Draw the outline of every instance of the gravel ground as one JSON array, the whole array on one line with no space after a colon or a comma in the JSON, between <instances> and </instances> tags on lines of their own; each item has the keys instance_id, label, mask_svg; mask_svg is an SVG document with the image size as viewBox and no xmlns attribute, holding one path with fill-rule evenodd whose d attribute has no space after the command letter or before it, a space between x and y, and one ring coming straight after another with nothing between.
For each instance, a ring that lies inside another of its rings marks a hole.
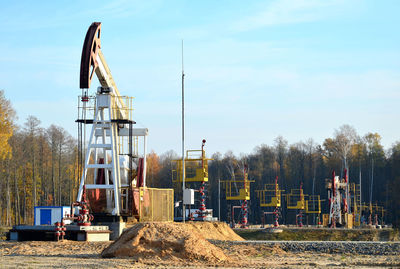
<instances>
[{"instance_id":1,"label":"gravel ground","mask_svg":"<svg viewBox=\"0 0 400 269\"><path fill-rule=\"evenodd\" d=\"M400 268L400 242L391 243L385 242L334 242L264 241L210 241L222 250L231 258L229 262L216 264L207 262L201 260L184 263L171 259L162 260L152 259L115 258L109 259L101 258L100 252L112 242L78 242L66 240L62 242L31 241L23 242L0 241L0 268L115 268L175 268L183 269L194 268L270 268L318 268L322 269L331 268Z\"/></svg>"},{"instance_id":2,"label":"gravel ground","mask_svg":"<svg viewBox=\"0 0 400 269\"><path fill-rule=\"evenodd\" d=\"M225 241L209 240L213 243L218 246L222 244L233 245L246 245L244 246L264 245L270 247L278 246L285 251L296 253L301 252L326 253L349 254L372 255L400 255L400 242L389 242L351 241Z\"/></svg>"}]
</instances>

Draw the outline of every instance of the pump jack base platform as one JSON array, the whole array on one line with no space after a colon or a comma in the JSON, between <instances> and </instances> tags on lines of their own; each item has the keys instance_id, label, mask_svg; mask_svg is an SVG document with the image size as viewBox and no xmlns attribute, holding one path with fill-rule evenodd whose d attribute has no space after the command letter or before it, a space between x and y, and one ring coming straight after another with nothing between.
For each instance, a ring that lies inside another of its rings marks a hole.
<instances>
[{"instance_id":1,"label":"pump jack base platform","mask_svg":"<svg viewBox=\"0 0 400 269\"><path fill-rule=\"evenodd\" d=\"M56 225L18 225L13 227L10 231L10 241L55 241L55 233ZM85 226L69 225L65 225L66 229L64 239L70 240L81 241L109 241L111 232L108 226Z\"/></svg>"}]
</instances>

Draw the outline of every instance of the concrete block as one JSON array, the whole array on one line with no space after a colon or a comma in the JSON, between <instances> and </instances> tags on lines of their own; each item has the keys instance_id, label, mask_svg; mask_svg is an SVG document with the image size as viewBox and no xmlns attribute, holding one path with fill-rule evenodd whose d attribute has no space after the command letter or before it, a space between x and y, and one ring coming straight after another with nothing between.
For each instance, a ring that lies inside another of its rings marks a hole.
<instances>
[{"instance_id":1,"label":"concrete block","mask_svg":"<svg viewBox=\"0 0 400 269\"><path fill-rule=\"evenodd\" d=\"M19 238L18 233L19 232L10 232L10 241L18 241Z\"/></svg>"},{"instance_id":2,"label":"concrete block","mask_svg":"<svg viewBox=\"0 0 400 269\"><path fill-rule=\"evenodd\" d=\"M86 236L86 241L109 241L110 237L110 233L98 232L100 233L87 233Z\"/></svg>"},{"instance_id":3,"label":"concrete block","mask_svg":"<svg viewBox=\"0 0 400 269\"><path fill-rule=\"evenodd\" d=\"M86 241L86 233L82 232L83 233L78 233L77 236L77 241Z\"/></svg>"},{"instance_id":4,"label":"concrete block","mask_svg":"<svg viewBox=\"0 0 400 269\"><path fill-rule=\"evenodd\" d=\"M110 238L111 240L115 240L119 238L123 231L126 227L126 223L124 222L111 222L107 223L102 223L102 225L107 225L112 233L111 232Z\"/></svg>"}]
</instances>

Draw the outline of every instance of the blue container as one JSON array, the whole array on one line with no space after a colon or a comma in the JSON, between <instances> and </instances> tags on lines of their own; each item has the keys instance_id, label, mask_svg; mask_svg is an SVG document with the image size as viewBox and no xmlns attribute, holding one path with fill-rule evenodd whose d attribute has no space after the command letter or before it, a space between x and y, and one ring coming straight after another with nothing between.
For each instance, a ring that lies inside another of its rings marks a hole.
<instances>
[{"instance_id":1,"label":"blue container","mask_svg":"<svg viewBox=\"0 0 400 269\"><path fill-rule=\"evenodd\" d=\"M34 209L34 225L53 225L57 222L61 222L62 218L71 213L70 211L70 207L68 206L35 206ZM70 224L71 221L65 221L65 224Z\"/></svg>"}]
</instances>

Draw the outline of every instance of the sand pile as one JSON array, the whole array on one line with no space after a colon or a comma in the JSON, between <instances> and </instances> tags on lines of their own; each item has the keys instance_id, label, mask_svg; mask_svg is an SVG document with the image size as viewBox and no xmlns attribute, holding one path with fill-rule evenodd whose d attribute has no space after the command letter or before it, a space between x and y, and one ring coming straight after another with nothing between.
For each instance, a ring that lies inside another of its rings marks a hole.
<instances>
[{"instance_id":1,"label":"sand pile","mask_svg":"<svg viewBox=\"0 0 400 269\"><path fill-rule=\"evenodd\" d=\"M111 257L132 257L137 260L142 259L167 260L186 261L193 261L210 262L217 263L229 260L221 249L208 242L206 238L215 237L220 234L224 241L234 237L236 241L238 236L234 236L228 232L223 232L225 226L218 224L215 228L212 223L202 223L203 225L195 223L155 223L139 223L126 230L119 238L102 252L102 257L110 258ZM211 233L212 227L217 231Z\"/></svg>"},{"instance_id":2,"label":"sand pile","mask_svg":"<svg viewBox=\"0 0 400 269\"><path fill-rule=\"evenodd\" d=\"M231 241L244 241L244 239L234 232L229 226L229 225L223 222L193 222L189 224L191 224L193 228L203 235L206 239L218 240Z\"/></svg>"}]
</instances>

